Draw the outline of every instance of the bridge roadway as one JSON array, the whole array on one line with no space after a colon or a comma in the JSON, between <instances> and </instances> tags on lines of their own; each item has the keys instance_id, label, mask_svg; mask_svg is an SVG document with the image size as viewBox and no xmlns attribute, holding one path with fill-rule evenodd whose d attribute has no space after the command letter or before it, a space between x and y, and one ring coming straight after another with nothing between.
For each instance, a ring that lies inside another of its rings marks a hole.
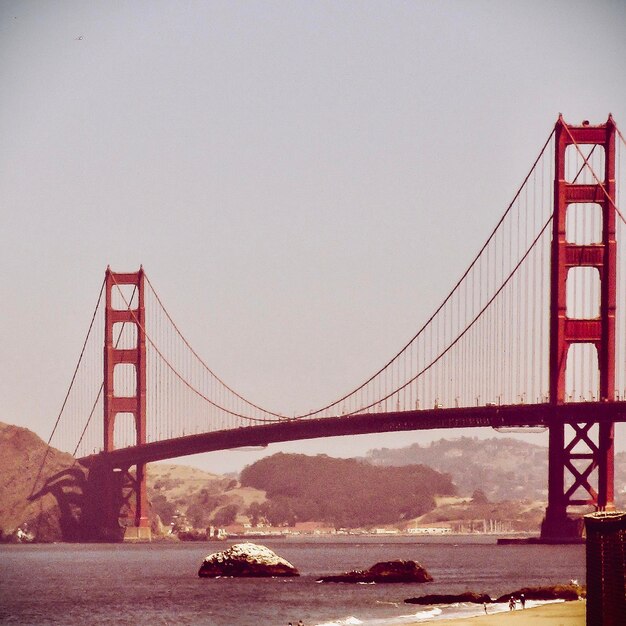
<instances>
[{"instance_id":1,"label":"bridge roadway","mask_svg":"<svg viewBox=\"0 0 626 626\"><path fill-rule=\"evenodd\" d=\"M264 446L272 443L328 437L389 432L452 428L487 427L498 428L533 427L546 427L555 423L626 422L626 401L569 403L561 405L536 404L430 409L399 412L372 413L312 419L285 418L281 421L186 436L118 449L108 453L101 453L80 458L80 462L85 465L105 462L115 468L126 469L138 463L146 463L206 452L231 449L250 446Z\"/></svg>"}]
</instances>

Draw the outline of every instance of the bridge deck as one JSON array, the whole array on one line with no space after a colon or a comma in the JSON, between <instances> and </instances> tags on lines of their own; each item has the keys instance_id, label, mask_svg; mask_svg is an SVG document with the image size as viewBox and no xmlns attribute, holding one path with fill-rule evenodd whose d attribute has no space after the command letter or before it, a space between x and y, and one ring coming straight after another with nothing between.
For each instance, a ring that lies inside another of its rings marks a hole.
<instances>
[{"instance_id":1,"label":"bridge deck","mask_svg":"<svg viewBox=\"0 0 626 626\"><path fill-rule=\"evenodd\" d=\"M272 443L338 436L404 431L452 428L548 426L552 423L603 422L626 422L626 401L599 403L571 403L557 406L546 404L474 407L435 409L382 413L372 413L316 419L293 420L286 417L283 421L187 436L118 449L111 452L87 456L80 459L83 464L106 461L114 467L126 468L139 463L146 463L205 452L224 450L247 446L264 446Z\"/></svg>"}]
</instances>

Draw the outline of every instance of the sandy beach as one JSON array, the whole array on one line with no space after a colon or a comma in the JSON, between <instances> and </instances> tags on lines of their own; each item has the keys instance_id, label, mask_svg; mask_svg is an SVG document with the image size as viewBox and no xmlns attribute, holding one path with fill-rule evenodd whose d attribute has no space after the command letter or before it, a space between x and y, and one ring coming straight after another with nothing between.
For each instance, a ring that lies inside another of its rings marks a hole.
<instances>
[{"instance_id":1,"label":"sandy beach","mask_svg":"<svg viewBox=\"0 0 626 626\"><path fill-rule=\"evenodd\" d=\"M581 601L555 603L527 609L503 612L491 615L483 615L475 617L429 622L440 626L506 626L510 625L517 626L585 626L585 617L586 603ZM413 626L418 626L425 622L416 622Z\"/></svg>"}]
</instances>

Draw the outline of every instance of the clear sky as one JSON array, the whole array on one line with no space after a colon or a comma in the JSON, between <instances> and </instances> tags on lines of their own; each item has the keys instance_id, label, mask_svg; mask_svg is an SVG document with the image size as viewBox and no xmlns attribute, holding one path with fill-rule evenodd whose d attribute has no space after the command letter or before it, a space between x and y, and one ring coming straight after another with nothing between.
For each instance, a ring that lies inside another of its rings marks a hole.
<instances>
[{"instance_id":1,"label":"clear sky","mask_svg":"<svg viewBox=\"0 0 626 626\"><path fill-rule=\"evenodd\" d=\"M117 271L135 271L141 263L182 331L215 372L250 400L287 414L319 406L359 384L405 344L450 289L504 211L561 111L571 123L606 121L609 111L626 130L626 5L625 1L508 1L320 2L0 1L0 339L0 420L28 427L47 439L69 382L107 264ZM493 431L455 433L435 431L300 442L266 449L347 455L462 434L493 436ZM236 470L259 455L226 451L184 461L218 472ZM619 446L626 449L626 432L619 430Z\"/></svg>"}]
</instances>

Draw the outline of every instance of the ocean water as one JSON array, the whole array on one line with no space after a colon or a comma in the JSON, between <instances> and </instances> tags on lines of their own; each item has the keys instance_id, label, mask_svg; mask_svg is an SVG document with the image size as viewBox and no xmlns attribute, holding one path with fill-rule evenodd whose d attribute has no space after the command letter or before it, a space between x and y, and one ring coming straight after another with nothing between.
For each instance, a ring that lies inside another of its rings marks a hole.
<instances>
[{"instance_id":1,"label":"ocean water","mask_svg":"<svg viewBox=\"0 0 626 626\"><path fill-rule=\"evenodd\" d=\"M338 625L392 626L418 620L433 624L445 617L476 614L483 606L467 605L422 606L405 604L404 598L431 593L485 592L494 597L523 586L563 583L573 579L585 582L585 546L497 546L493 538L463 536L440 538L328 538L257 540L294 564L302 575L297 578L256 579L200 579L196 573L205 555L227 547L230 543L141 544L137 545L101 544L0 545L0 624L63 624L69 626L87 624L196 624L212 626L284 626L302 619L306 625ZM399 558L417 560L434 576L434 582L422 584L359 585L316 583L317 576L372 566L376 562ZM488 611L507 610L506 606L490 605Z\"/></svg>"}]
</instances>

